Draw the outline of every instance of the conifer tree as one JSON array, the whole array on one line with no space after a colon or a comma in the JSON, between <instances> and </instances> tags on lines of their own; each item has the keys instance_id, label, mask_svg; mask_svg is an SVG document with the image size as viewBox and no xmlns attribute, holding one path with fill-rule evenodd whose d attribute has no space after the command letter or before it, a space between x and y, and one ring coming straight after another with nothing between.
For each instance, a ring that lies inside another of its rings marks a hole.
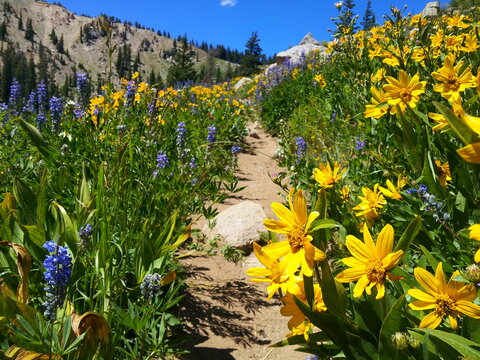
<instances>
[{"instance_id":1,"label":"conifer tree","mask_svg":"<svg viewBox=\"0 0 480 360\"><path fill-rule=\"evenodd\" d=\"M353 9L355 5L353 0L346 0L335 4L339 13L339 14L334 20L336 27L334 34L335 37L340 37L346 35L351 34L359 28L356 23L358 16L354 15Z\"/></svg>"},{"instance_id":2,"label":"conifer tree","mask_svg":"<svg viewBox=\"0 0 480 360\"><path fill-rule=\"evenodd\" d=\"M57 45L58 41L58 38L56 34L54 29L52 29L52 31L49 36L51 41L53 45Z\"/></svg>"},{"instance_id":3,"label":"conifer tree","mask_svg":"<svg viewBox=\"0 0 480 360\"><path fill-rule=\"evenodd\" d=\"M27 21L25 33L25 39L30 41L33 42L35 34L35 31L33 30L32 19L28 17Z\"/></svg>"},{"instance_id":4,"label":"conifer tree","mask_svg":"<svg viewBox=\"0 0 480 360\"><path fill-rule=\"evenodd\" d=\"M375 14L374 13L372 9L372 2L373 1L369 0L367 2L365 13L361 24L363 28L363 30L367 31L374 27L376 22Z\"/></svg>"},{"instance_id":5,"label":"conifer tree","mask_svg":"<svg viewBox=\"0 0 480 360\"><path fill-rule=\"evenodd\" d=\"M23 30L23 21L22 14L21 12L18 20L18 30Z\"/></svg>"},{"instance_id":6,"label":"conifer tree","mask_svg":"<svg viewBox=\"0 0 480 360\"><path fill-rule=\"evenodd\" d=\"M194 54L189 48L186 37L181 40L181 46L176 52L173 57L172 64L168 70L167 79L166 81L168 86L173 85L178 82L196 81L198 75L194 67L194 64L192 60Z\"/></svg>"},{"instance_id":7,"label":"conifer tree","mask_svg":"<svg viewBox=\"0 0 480 360\"><path fill-rule=\"evenodd\" d=\"M246 46L245 55L241 61L241 67L240 71L242 75L246 76L250 76L258 72L261 64L262 50L259 44L260 40L258 36L258 32L254 31L245 45Z\"/></svg>"},{"instance_id":8,"label":"conifer tree","mask_svg":"<svg viewBox=\"0 0 480 360\"><path fill-rule=\"evenodd\" d=\"M7 28L6 21L4 20L1 25L0 28L0 41L5 41L7 37Z\"/></svg>"}]
</instances>

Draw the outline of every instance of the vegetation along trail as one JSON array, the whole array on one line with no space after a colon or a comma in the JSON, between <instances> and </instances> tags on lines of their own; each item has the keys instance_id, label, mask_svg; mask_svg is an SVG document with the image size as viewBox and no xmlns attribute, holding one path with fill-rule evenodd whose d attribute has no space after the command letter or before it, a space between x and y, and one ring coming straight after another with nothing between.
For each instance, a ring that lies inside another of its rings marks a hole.
<instances>
[{"instance_id":1,"label":"vegetation along trail","mask_svg":"<svg viewBox=\"0 0 480 360\"><path fill-rule=\"evenodd\" d=\"M185 322L188 335L187 348L191 353L184 356L185 360L198 359L304 359L303 355L294 351L292 347L272 348L268 346L283 339L288 332L286 317L280 323L278 317L281 303L277 297L267 302L265 287L259 283L250 282L245 270L252 266L260 266L253 253L237 264L227 260L222 255L208 256L188 256L181 261L188 273L188 292L182 307L180 317ZM279 188L271 180L269 174L275 174L282 170L273 157L278 146L274 139L254 124L251 124L247 144L251 150L240 153L238 157L238 167L236 173L239 179L239 186L246 188L218 205L219 213L232 206L249 200L260 204L269 218L275 218L270 206L272 201L282 202L283 198L277 194Z\"/></svg>"}]
</instances>

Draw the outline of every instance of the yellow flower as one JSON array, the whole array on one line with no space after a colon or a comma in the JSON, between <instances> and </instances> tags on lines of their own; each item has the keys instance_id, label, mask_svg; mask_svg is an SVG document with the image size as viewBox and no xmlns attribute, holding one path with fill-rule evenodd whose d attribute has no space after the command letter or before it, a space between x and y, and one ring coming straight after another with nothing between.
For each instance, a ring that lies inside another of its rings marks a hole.
<instances>
[{"instance_id":1,"label":"yellow flower","mask_svg":"<svg viewBox=\"0 0 480 360\"><path fill-rule=\"evenodd\" d=\"M267 289L268 296L267 299L271 299L277 290L281 289L285 294L290 287L294 292L296 289L296 282L302 278L294 276L295 271L297 271L297 266L291 263L288 258L285 258L280 261L276 258L270 256L264 252L261 246L254 242L253 246L256 257L266 268L258 267L254 267L247 270L246 274L250 276L258 277L250 280L253 282L271 282Z\"/></svg>"},{"instance_id":2,"label":"yellow flower","mask_svg":"<svg viewBox=\"0 0 480 360\"><path fill-rule=\"evenodd\" d=\"M133 72L131 79L134 80L138 78L139 76L139 72L135 72L134 74Z\"/></svg>"},{"instance_id":3,"label":"yellow flower","mask_svg":"<svg viewBox=\"0 0 480 360\"><path fill-rule=\"evenodd\" d=\"M477 296L477 291L474 285L452 280L461 273L455 270L447 284L442 267L442 263L439 262L434 276L426 270L418 267L414 269L414 274L417 281L426 291L415 289L409 289L407 294L419 300L409 304L409 307L414 310L434 310L424 317L420 323L420 327L434 329L439 326L444 317L448 317L450 323L450 327L455 330L458 326L457 317L463 314L476 319L480 319L480 307L472 302Z\"/></svg>"},{"instance_id":4,"label":"yellow flower","mask_svg":"<svg viewBox=\"0 0 480 360\"><path fill-rule=\"evenodd\" d=\"M390 198L398 200L402 199L402 197L400 193L397 191L401 189L396 188L390 180L387 180L386 183L388 189L387 189L383 187L379 186L380 191L386 196Z\"/></svg>"},{"instance_id":5,"label":"yellow flower","mask_svg":"<svg viewBox=\"0 0 480 360\"><path fill-rule=\"evenodd\" d=\"M365 223L363 232L364 236L364 243L353 235L348 235L346 241L346 245L350 252L353 256L340 260L346 265L351 268L345 270L336 276L337 281L345 283L357 281L354 290L353 295L356 299L361 296L365 290L368 295L371 295L371 289L376 285L377 293L376 299L380 299L384 297L385 293L385 279L398 280L402 278L386 272L398 264L404 253L402 249L393 253L394 232L393 227L387 224L381 231L375 244L373 240L366 224Z\"/></svg>"},{"instance_id":6,"label":"yellow flower","mask_svg":"<svg viewBox=\"0 0 480 360\"><path fill-rule=\"evenodd\" d=\"M456 101L458 102L452 102L452 106L455 114L464 122L475 132L480 135L480 117L473 116L466 113L462 106L461 101Z\"/></svg>"},{"instance_id":7,"label":"yellow flower","mask_svg":"<svg viewBox=\"0 0 480 360\"><path fill-rule=\"evenodd\" d=\"M319 83L321 87L325 87L327 84L325 78L322 74L318 74L314 76L314 80L318 83Z\"/></svg>"},{"instance_id":8,"label":"yellow flower","mask_svg":"<svg viewBox=\"0 0 480 360\"><path fill-rule=\"evenodd\" d=\"M467 88L475 87L474 80L471 70L471 66L463 66L463 61L458 62L457 66L453 66L454 58L452 54L446 57L442 68L441 68L436 72L432 72L432 75L439 83L434 86L434 91L440 92L443 97L449 100L460 100L460 92L463 92Z\"/></svg>"},{"instance_id":9,"label":"yellow flower","mask_svg":"<svg viewBox=\"0 0 480 360\"><path fill-rule=\"evenodd\" d=\"M307 206L301 190L296 191L293 203L292 198L296 188L292 188L289 193L288 199L289 203L289 209L277 202L272 203L272 208L274 212L281 220L264 219L264 223L267 229L273 232L286 235L286 241L281 241L267 245L263 249L266 254L278 258L284 257L296 267L301 266L301 272L307 276L312 276L314 262L324 260L326 256L324 252L318 249L311 243L312 237L308 234L308 230L314 220L319 216L319 212L313 212L307 215Z\"/></svg>"},{"instance_id":10,"label":"yellow flower","mask_svg":"<svg viewBox=\"0 0 480 360\"><path fill-rule=\"evenodd\" d=\"M377 70L376 73L371 75L371 81L374 82L378 82L382 80L385 76L386 74L386 70L383 68L381 68Z\"/></svg>"},{"instance_id":11,"label":"yellow flower","mask_svg":"<svg viewBox=\"0 0 480 360\"><path fill-rule=\"evenodd\" d=\"M480 224L475 224L469 227L470 234L469 235L470 239L480 241ZM475 254L474 259L476 263L480 262L480 248Z\"/></svg>"},{"instance_id":12,"label":"yellow flower","mask_svg":"<svg viewBox=\"0 0 480 360\"><path fill-rule=\"evenodd\" d=\"M432 119L438 125L436 125L432 127L432 131L437 131L443 129L448 126L448 122L444 115L436 113L429 112L428 115L428 117Z\"/></svg>"},{"instance_id":13,"label":"yellow flower","mask_svg":"<svg viewBox=\"0 0 480 360\"><path fill-rule=\"evenodd\" d=\"M367 187L362 187L362 192L365 196L358 196L363 201L352 209L358 211L355 216L365 216L366 219L370 220L378 217L379 213L378 209L382 208L387 202L386 201L383 195L379 190L379 184L375 184L373 191Z\"/></svg>"},{"instance_id":14,"label":"yellow flower","mask_svg":"<svg viewBox=\"0 0 480 360\"><path fill-rule=\"evenodd\" d=\"M388 102L391 105L397 105L403 113L407 106L414 108L419 100L419 95L425 92L426 81L419 81L419 75L417 74L411 77L403 70L400 70L398 80L393 77L389 76L386 77L388 84L383 86L383 88L387 94ZM392 108L393 112L397 112L397 108Z\"/></svg>"},{"instance_id":15,"label":"yellow flower","mask_svg":"<svg viewBox=\"0 0 480 360\"><path fill-rule=\"evenodd\" d=\"M343 186L341 190L339 190L340 194L340 198L341 198L343 203L346 203L348 201L350 192L349 188L347 186Z\"/></svg>"},{"instance_id":16,"label":"yellow flower","mask_svg":"<svg viewBox=\"0 0 480 360\"><path fill-rule=\"evenodd\" d=\"M471 163L480 164L480 142L478 143L470 144L460 149L456 150L459 155L466 161Z\"/></svg>"},{"instance_id":17,"label":"yellow flower","mask_svg":"<svg viewBox=\"0 0 480 360\"><path fill-rule=\"evenodd\" d=\"M299 281L295 286L290 287L288 291L285 296L281 298L283 305L280 310L281 315L285 316L289 316L293 317L288 321L288 328L291 330L299 326L306 318L305 314L298 307L295 302L294 296L303 302L307 304L307 298L305 290L303 281ZM321 312L326 311L327 309L324 303L321 289L318 284L314 284L314 310Z\"/></svg>"},{"instance_id":18,"label":"yellow flower","mask_svg":"<svg viewBox=\"0 0 480 360\"><path fill-rule=\"evenodd\" d=\"M448 17L448 16L441 19L446 22L450 28L451 27L468 28L470 25L463 22L463 20L468 20L468 17L461 15L458 13L451 17Z\"/></svg>"},{"instance_id":19,"label":"yellow flower","mask_svg":"<svg viewBox=\"0 0 480 360\"><path fill-rule=\"evenodd\" d=\"M314 326L310 321L306 320L296 327L292 329L290 333L285 336L287 337L291 337L297 335L303 335L306 341L308 342L309 340L309 334L313 332L313 328Z\"/></svg>"},{"instance_id":20,"label":"yellow flower","mask_svg":"<svg viewBox=\"0 0 480 360\"><path fill-rule=\"evenodd\" d=\"M371 100L372 104L367 105L364 114L365 118L373 117L377 119L388 113L390 109L390 107L387 102L387 98L385 93L382 89L378 89L372 86L371 90L373 97Z\"/></svg>"},{"instance_id":21,"label":"yellow flower","mask_svg":"<svg viewBox=\"0 0 480 360\"><path fill-rule=\"evenodd\" d=\"M320 169L316 168L313 171L313 176L316 181L320 187L330 188L334 186L334 184L340 181L347 168L341 169L337 162L335 161L333 171L330 164L325 165L321 164L319 165Z\"/></svg>"},{"instance_id":22,"label":"yellow flower","mask_svg":"<svg viewBox=\"0 0 480 360\"><path fill-rule=\"evenodd\" d=\"M464 45L459 49L463 52L467 52L468 53L472 52L476 52L479 47L480 49L480 45L478 43L477 37L475 33L472 33L465 35L464 41Z\"/></svg>"},{"instance_id":23,"label":"yellow flower","mask_svg":"<svg viewBox=\"0 0 480 360\"><path fill-rule=\"evenodd\" d=\"M438 169L439 173L438 175L439 179L440 185L445 188L447 184L447 181L451 181L452 180L449 166L448 162L447 162L442 165L440 160L435 160L435 163Z\"/></svg>"}]
</instances>

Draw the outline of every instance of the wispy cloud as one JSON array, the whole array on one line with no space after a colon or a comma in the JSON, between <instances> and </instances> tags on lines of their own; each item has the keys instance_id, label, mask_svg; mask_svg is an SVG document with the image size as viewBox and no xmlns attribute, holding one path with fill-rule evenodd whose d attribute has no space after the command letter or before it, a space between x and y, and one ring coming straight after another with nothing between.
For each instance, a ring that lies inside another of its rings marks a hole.
<instances>
[{"instance_id":1,"label":"wispy cloud","mask_svg":"<svg viewBox=\"0 0 480 360\"><path fill-rule=\"evenodd\" d=\"M221 0L220 5L223 7L227 7L225 6L231 7L235 6L237 4L237 0Z\"/></svg>"}]
</instances>

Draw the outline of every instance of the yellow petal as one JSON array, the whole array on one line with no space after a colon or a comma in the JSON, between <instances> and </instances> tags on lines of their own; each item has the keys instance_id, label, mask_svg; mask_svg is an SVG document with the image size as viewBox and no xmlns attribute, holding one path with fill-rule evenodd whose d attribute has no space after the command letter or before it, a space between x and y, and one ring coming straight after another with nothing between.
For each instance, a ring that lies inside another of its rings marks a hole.
<instances>
[{"instance_id":1,"label":"yellow petal","mask_svg":"<svg viewBox=\"0 0 480 360\"><path fill-rule=\"evenodd\" d=\"M352 282L359 280L361 277L365 275L365 268L351 268L343 271L336 276L336 280L343 283Z\"/></svg>"},{"instance_id":2,"label":"yellow petal","mask_svg":"<svg viewBox=\"0 0 480 360\"><path fill-rule=\"evenodd\" d=\"M409 307L413 310L427 310L434 309L436 306L435 302L425 301L416 301L414 302L409 304Z\"/></svg>"},{"instance_id":3,"label":"yellow petal","mask_svg":"<svg viewBox=\"0 0 480 360\"><path fill-rule=\"evenodd\" d=\"M433 311L424 317L421 322L419 326L422 328L427 328L434 329L439 326L442 320L442 318L437 315L435 311Z\"/></svg>"},{"instance_id":4,"label":"yellow petal","mask_svg":"<svg viewBox=\"0 0 480 360\"><path fill-rule=\"evenodd\" d=\"M264 253L262 248L258 243L254 242L253 245L255 255L260 262L265 266L269 268L271 268L273 262L277 260L275 259L273 259Z\"/></svg>"},{"instance_id":5,"label":"yellow petal","mask_svg":"<svg viewBox=\"0 0 480 360\"><path fill-rule=\"evenodd\" d=\"M277 259L282 257L288 254L291 250L291 248L288 241L280 241L278 242L269 244L264 247L263 248L263 252L269 256Z\"/></svg>"},{"instance_id":6,"label":"yellow petal","mask_svg":"<svg viewBox=\"0 0 480 360\"><path fill-rule=\"evenodd\" d=\"M360 297L368 284L369 284L369 280L367 276L365 275L363 275L357 282L355 287L353 296L356 298ZM350 269L348 270L352 270L354 269Z\"/></svg>"},{"instance_id":7,"label":"yellow petal","mask_svg":"<svg viewBox=\"0 0 480 360\"><path fill-rule=\"evenodd\" d=\"M458 301L457 300L456 305L457 310L464 314L468 316L476 319L480 319L480 306L468 301Z\"/></svg>"},{"instance_id":8,"label":"yellow petal","mask_svg":"<svg viewBox=\"0 0 480 360\"><path fill-rule=\"evenodd\" d=\"M456 330L458 328L458 324L457 319L453 316L449 315L448 318L450 322L450 325L453 330Z\"/></svg>"},{"instance_id":9,"label":"yellow petal","mask_svg":"<svg viewBox=\"0 0 480 360\"><path fill-rule=\"evenodd\" d=\"M388 223L381 231L378 237L376 247L376 252L379 259L384 259L393 249L394 236L394 232L393 227Z\"/></svg>"},{"instance_id":10,"label":"yellow petal","mask_svg":"<svg viewBox=\"0 0 480 360\"><path fill-rule=\"evenodd\" d=\"M403 250L396 251L398 252L388 254L383 260L382 258L382 266L387 270L388 270L396 266L400 261L404 254Z\"/></svg>"},{"instance_id":11,"label":"yellow petal","mask_svg":"<svg viewBox=\"0 0 480 360\"><path fill-rule=\"evenodd\" d=\"M434 276L426 270L418 267L414 269L414 274L417 281L424 289L428 292L432 294L438 294L438 288L436 280Z\"/></svg>"},{"instance_id":12,"label":"yellow petal","mask_svg":"<svg viewBox=\"0 0 480 360\"><path fill-rule=\"evenodd\" d=\"M255 267L247 270L246 273L247 275L257 277L267 277L271 275L272 274L271 270L267 269L268 268Z\"/></svg>"},{"instance_id":13,"label":"yellow petal","mask_svg":"<svg viewBox=\"0 0 480 360\"><path fill-rule=\"evenodd\" d=\"M365 268L365 263L359 260L354 257L347 257L349 258L344 258L340 260L346 265L353 268L353 267L364 268Z\"/></svg>"},{"instance_id":14,"label":"yellow petal","mask_svg":"<svg viewBox=\"0 0 480 360\"><path fill-rule=\"evenodd\" d=\"M358 239L352 235L348 235L346 241L346 245L352 255L361 261L365 262L365 263L371 260L371 259L375 259L375 256L372 250L366 245Z\"/></svg>"},{"instance_id":15,"label":"yellow petal","mask_svg":"<svg viewBox=\"0 0 480 360\"><path fill-rule=\"evenodd\" d=\"M447 285L445 280L445 276L443 271L442 262L439 262L436 269L435 276L437 283L438 291L443 294L447 293Z\"/></svg>"},{"instance_id":16,"label":"yellow petal","mask_svg":"<svg viewBox=\"0 0 480 360\"><path fill-rule=\"evenodd\" d=\"M474 260L474 261L478 263L479 261L480 263L480 249L475 253Z\"/></svg>"},{"instance_id":17,"label":"yellow petal","mask_svg":"<svg viewBox=\"0 0 480 360\"><path fill-rule=\"evenodd\" d=\"M471 163L480 164L480 143L474 143L457 150L457 153L466 161Z\"/></svg>"},{"instance_id":18,"label":"yellow petal","mask_svg":"<svg viewBox=\"0 0 480 360\"><path fill-rule=\"evenodd\" d=\"M286 223L292 227L296 226L296 218L292 212L283 205L279 203L275 202L273 202L271 206L275 214L279 217L282 222Z\"/></svg>"},{"instance_id":19,"label":"yellow petal","mask_svg":"<svg viewBox=\"0 0 480 360\"><path fill-rule=\"evenodd\" d=\"M314 261L321 261L325 260L326 256L326 254L322 251L319 249L315 247L314 249L315 249Z\"/></svg>"},{"instance_id":20,"label":"yellow petal","mask_svg":"<svg viewBox=\"0 0 480 360\"><path fill-rule=\"evenodd\" d=\"M295 195L294 202L293 207L294 205L294 211L297 218L297 223L299 226L303 226L306 224L307 220L307 205L304 198L301 190L299 190Z\"/></svg>"},{"instance_id":21,"label":"yellow petal","mask_svg":"<svg viewBox=\"0 0 480 360\"><path fill-rule=\"evenodd\" d=\"M367 222L365 222L364 225L363 233L364 241L365 245L368 247L372 254L373 254L376 252L375 248L376 250L375 244L371 235L368 228Z\"/></svg>"},{"instance_id":22,"label":"yellow petal","mask_svg":"<svg viewBox=\"0 0 480 360\"><path fill-rule=\"evenodd\" d=\"M291 231L291 226L283 222L278 220L264 219L264 224L267 229L273 232L283 234L287 234Z\"/></svg>"},{"instance_id":23,"label":"yellow petal","mask_svg":"<svg viewBox=\"0 0 480 360\"><path fill-rule=\"evenodd\" d=\"M417 289L409 289L407 293L411 296L417 299L427 302L435 303L436 299L432 295L428 294L421 290Z\"/></svg>"},{"instance_id":24,"label":"yellow petal","mask_svg":"<svg viewBox=\"0 0 480 360\"><path fill-rule=\"evenodd\" d=\"M306 226L305 227L306 232L310 227L314 220L318 218L319 214L318 212L313 212L309 214Z\"/></svg>"},{"instance_id":25,"label":"yellow petal","mask_svg":"<svg viewBox=\"0 0 480 360\"><path fill-rule=\"evenodd\" d=\"M383 282L380 282L376 284L377 294L376 299L380 299L384 297L385 293L385 286Z\"/></svg>"}]
</instances>

